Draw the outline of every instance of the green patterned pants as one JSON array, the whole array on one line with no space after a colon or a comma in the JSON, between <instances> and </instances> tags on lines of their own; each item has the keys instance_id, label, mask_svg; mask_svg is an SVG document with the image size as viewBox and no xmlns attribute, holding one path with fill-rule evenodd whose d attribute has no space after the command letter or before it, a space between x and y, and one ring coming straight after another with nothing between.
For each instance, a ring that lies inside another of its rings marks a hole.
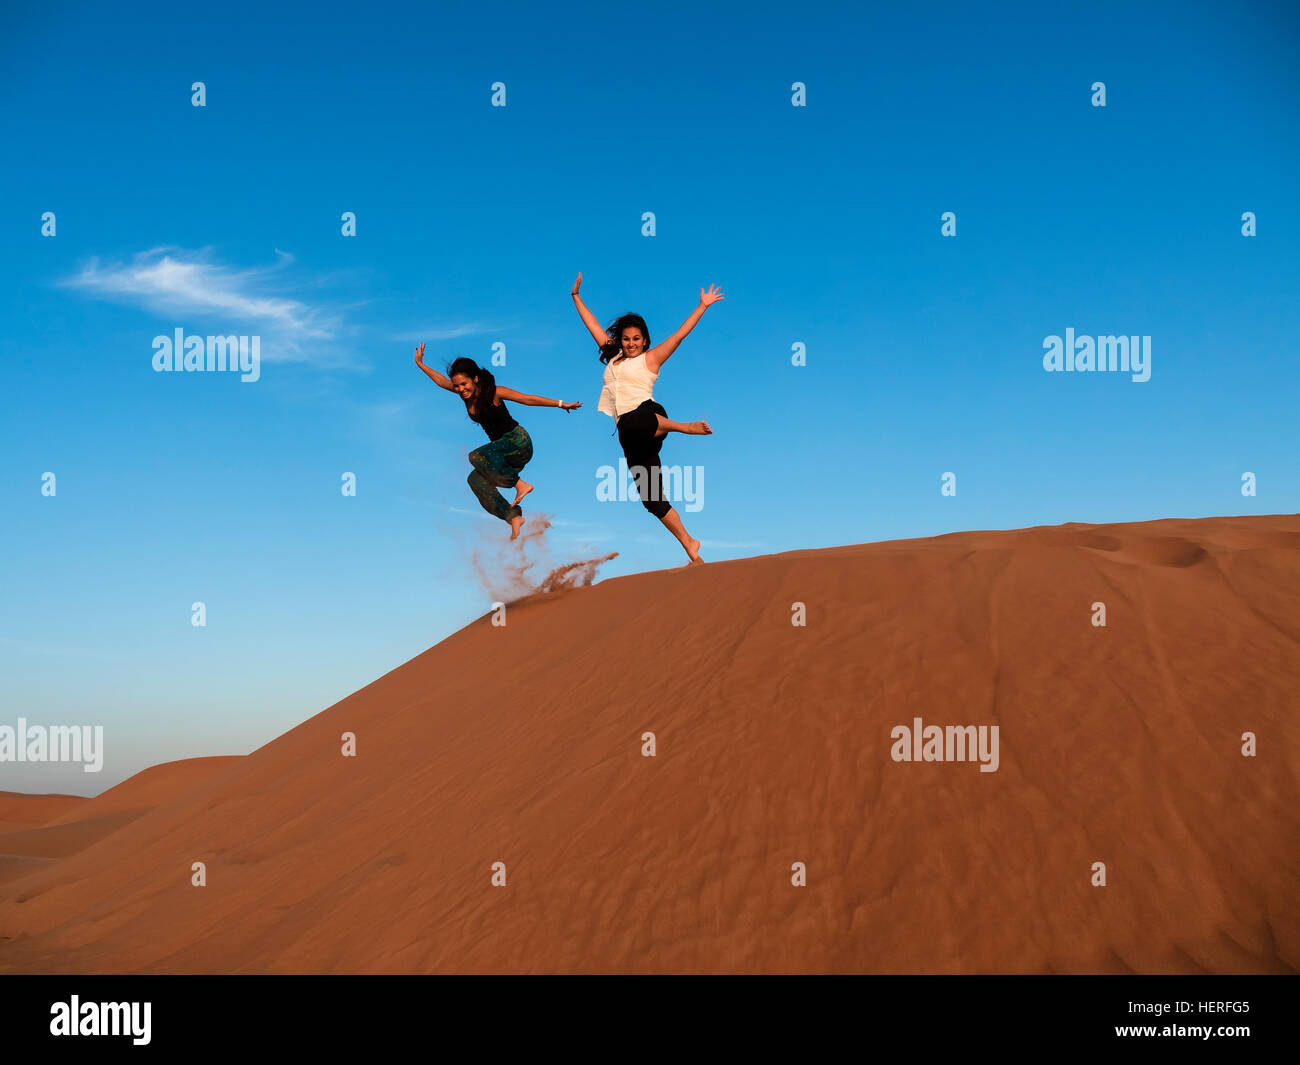
<instances>
[{"instance_id":1,"label":"green patterned pants","mask_svg":"<svg viewBox=\"0 0 1300 1065\"><path fill-rule=\"evenodd\" d=\"M510 488L517 484L521 470L531 458L533 453L531 439L523 426L517 426L500 438L470 452L468 457L475 469L468 475L468 483L484 509L505 522L523 513L520 507L510 505L498 491L498 487Z\"/></svg>"}]
</instances>

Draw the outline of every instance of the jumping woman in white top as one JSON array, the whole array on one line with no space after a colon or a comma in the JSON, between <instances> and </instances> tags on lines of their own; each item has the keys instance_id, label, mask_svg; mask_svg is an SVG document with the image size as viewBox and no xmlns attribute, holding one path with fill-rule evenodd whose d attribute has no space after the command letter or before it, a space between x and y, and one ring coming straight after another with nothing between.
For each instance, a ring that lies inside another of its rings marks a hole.
<instances>
[{"instance_id":1,"label":"jumping woman in white top","mask_svg":"<svg viewBox=\"0 0 1300 1065\"><path fill-rule=\"evenodd\" d=\"M665 409L653 400L653 388L660 369L710 305L725 298L712 284L707 292L701 288L699 305L677 331L660 344L652 347L644 318L632 313L621 315L606 331L578 295L583 275L579 274L571 293L580 316L600 348L600 359L606 366L598 410L615 418L619 439L643 505L665 525L681 543L693 565L701 562L699 541L690 537L675 509L662 497L659 455L664 437L670 432L707 436L713 432L705 421L682 423L668 420Z\"/></svg>"}]
</instances>

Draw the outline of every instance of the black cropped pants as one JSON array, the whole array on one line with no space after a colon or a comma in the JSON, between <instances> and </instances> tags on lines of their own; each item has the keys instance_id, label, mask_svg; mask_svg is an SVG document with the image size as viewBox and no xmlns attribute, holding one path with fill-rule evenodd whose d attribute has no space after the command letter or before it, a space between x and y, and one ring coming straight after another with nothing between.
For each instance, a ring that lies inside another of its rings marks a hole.
<instances>
[{"instance_id":1,"label":"black cropped pants","mask_svg":"<svg viewBox=\"0 0 1300 1065\"><path fill-rule=\"evenodd\" d=\"M634 478L642 504L654 516L661 519L672 509L670 503L662 498L660 452L664 437L656 437L658 426L657 415L667 417L665 409L654 400L646 400L633 410L619 417L616 424L618 436L628 467Z\"/></svg>"}]
</instances>

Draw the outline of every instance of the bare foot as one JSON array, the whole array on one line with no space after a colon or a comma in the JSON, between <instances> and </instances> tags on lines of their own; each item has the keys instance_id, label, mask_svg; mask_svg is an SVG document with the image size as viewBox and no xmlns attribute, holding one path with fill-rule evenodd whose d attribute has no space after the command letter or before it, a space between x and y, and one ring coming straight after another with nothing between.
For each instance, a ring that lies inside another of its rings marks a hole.
<instances>
[{"instance_id":1,"label":"bare foot","mask_svg":"<svg viewBox=\"0 0 1300 1065\"><path fill-rule=\"evenodd\" d=\"M704 420L688 423L675 422L658 414L655 438L661 438L672 432L676 432L693 435L712 435L712 430Z\"/></svg>"},{"instance_id":2,"label":"bare foot","mask_svg":"<svg viewBox=\"0 0 1300 1065\"><path fill-rule=\"evenodd\" d=\"M525 521L524 516L520 515L510 519L510 523L512 530L510 540L513 541L517 539L520 533L521 528Z\"/></svg>"},{"instance_id":3,"label":"bare foot","mask_svg":"<svg viewBox=\"0 0 1300 1065\"><path fill-rule=\"evenodd\" d=\"M703 562L699 555L700 541L695 539L688 539L684 545L690 560L689 565L702 564Z\"/></svg>"},{"instance_id":4,"label":"bare foot","mask_svg":"<svg viewBox=\"0 0 1300 1065\"><path fill-rule=\"evenodd\" d=\"M534 486L520 479L517 483L517 493L512 505L518 505L525 496L534 490Z\"/></svg>"}]
</instances>

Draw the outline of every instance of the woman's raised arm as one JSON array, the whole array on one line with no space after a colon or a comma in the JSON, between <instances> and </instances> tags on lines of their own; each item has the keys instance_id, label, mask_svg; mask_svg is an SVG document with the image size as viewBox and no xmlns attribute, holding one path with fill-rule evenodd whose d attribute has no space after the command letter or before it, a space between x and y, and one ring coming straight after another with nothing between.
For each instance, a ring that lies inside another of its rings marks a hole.
<instances>
[{"instance_id":1,"label":"woman's raised arm","mask_svg":"<svg viewBox=\"0 0 1300 1065\"><path fill-rule=\"evenodd\" d=\"M415 364L440 387L453 392L452 382L444 375L424 364L423 359L425 344L421 342L415 350Z\"/></svg>"},{"instance_id":2,"label":"woman's raised arm","mask_svg":"<svg viewBox=\"0 0 1300 1065\"><path fill-rule=\"evenodd\" d=\"M582 407L580 402L567 403L556 399L522 393L508 387L496 385L496 393L501 399L532 406L557 407L567 412Z\"/></svg>"},{"instance_id":3,"label":"woman's raised arm","mask_svg":"<svg viewBox=\"0 0 1300 1065\"><path fill-rule=\"evenodd\" d=\"M591 311L585 305L579 295L579 290L583 276L579 273L571 292L572 297L582 319L598 345L602 348L611 344L612 340Z\"/></svg>"},{"instance_id":4,"label":"woman's raised arm","mask_svg":"<svg viewBox=\"0 0 1300 1065\"><path fill-rule=\"evenodd\" d=\"M646 351L644 356L647 365L653 372L663 365L698 322L706 309L714 303L725 298L720 290L715 291L717 285L711 285L707 292L702 288L700 292L700 303L682 325L666 340Z\"/></svg>"}]
</instances>

